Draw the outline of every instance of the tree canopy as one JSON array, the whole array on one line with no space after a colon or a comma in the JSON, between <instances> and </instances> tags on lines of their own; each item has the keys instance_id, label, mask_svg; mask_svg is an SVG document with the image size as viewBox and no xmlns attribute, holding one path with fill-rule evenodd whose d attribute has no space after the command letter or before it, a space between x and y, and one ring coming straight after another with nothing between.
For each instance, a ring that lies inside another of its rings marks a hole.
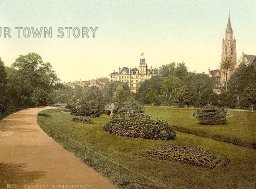
<instances>
[{"instance_id":1,"label":"tree canopy","mask_svg":"<svg viewBox=\"0 0 256 189\"><path fill-rule=\"evenodd\" d=\"M43 62L41 56L35 53L31 53L19 56L8 70L7 79L8 83L7 88L7 96L10 106L22 108L27 107L31 107L35 106L46 105L52 102L50 95L54 88L58 80L56 75L52 68L51 64L47 62Z\"/></svg>"},{"instance_id":2,"label":"tree canopy","mask_svg":"<svg viewBox=\"0 0 256 189\"><path fill-rule=\"evenodd\" d=\"M184 63L169 63L171 64L163 65L160 69L160 74L142 83L136 96L139 101L145 104L156 104L171 105L173 104L183 106L188 106L192 105L196 106L200 106L212 103L216 103L216 96L213 91L213 80L209 78L206 74L202 73L198 73L188 72L187 68Z\"/></svg>"},{"instance_id":3,"label":"tree canopy","mask_svg":"<svg viewBox=\"0 0 256 189\"><path fill-rule=\"evenodd\" d=\"M4 63L1 59L0 57L0 115L5 112L6 106L6 95L7 79L7 74L5 68Z\"/></svg>"},{"instance_id":4,"label":"tree canopy","mask_svg":"<svg viewBox=\"0 0 256 189\"><path fill-rule=\"evenodd\" d=\"M245 64L240 64L240 65L231 77L228 83L228 90L226 94L225 94L230 100L230 106L237 107L248 108L253 105L255 106L256 104L256 62L247 65Z\"/></svg>"}]
</instances>

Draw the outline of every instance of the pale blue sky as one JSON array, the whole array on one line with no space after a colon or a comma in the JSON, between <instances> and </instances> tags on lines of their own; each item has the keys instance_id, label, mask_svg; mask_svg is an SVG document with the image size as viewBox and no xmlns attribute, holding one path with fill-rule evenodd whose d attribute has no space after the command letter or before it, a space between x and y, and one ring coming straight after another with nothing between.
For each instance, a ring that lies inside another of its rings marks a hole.
<instances>
[{"instance_id":1,"label":"pale blue sky","mask_svg":"<svg viewBox=\"0 0 256 189\"><path fill-rule=\"evenodd\" d=\"M12 27L19 26L38 27L42 26L55 28L69 26L99 27L95 39L59 39L55 37L51 39L18 39L14 37L10 39L0 38L0 54L6 65L11 65L20 54L26 54L30 52L36 52L42 56L45 61L51 62L59 77L66 81L70 80L89 79L97 77L106 76L115 69L124 66L133 67L138 66L141 52L144 52L146 60L150 66L157 67L174 61L179 62L185 62L190 71L207 72L208 68L213 69L219 67L221 52L221 43L225 33L229 9L231 13L231 21L234 33L237 40L237 56L240 57L242 52L250 54L256 54L256 0L250 0L245 1L237 0L154 0L78 0L18 0L14 1L0 0L0 28L5 26Z\"/></svg>"}]
</instances>

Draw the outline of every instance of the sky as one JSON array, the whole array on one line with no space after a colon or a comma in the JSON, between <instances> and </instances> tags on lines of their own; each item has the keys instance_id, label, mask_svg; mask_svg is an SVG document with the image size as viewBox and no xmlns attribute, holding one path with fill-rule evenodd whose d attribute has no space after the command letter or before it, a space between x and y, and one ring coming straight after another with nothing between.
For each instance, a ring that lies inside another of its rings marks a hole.
<instances>
[{"instance_id":1,"label":"sky","mask_svg":"<svg viewBox=\"0 0 256 189\"><path fill-rule=\"evenodd\" d=\"M36 52L42 57L43 61L51 63L59 78L64 81L85 80L108 76L112 72L120 67L138 67L141 53L143 52L148 65L156 67L173 62L184 62L190 71L207 73L209 68L214 69L219 67L221 59L221 49L230 10L232 28L237 42L237 57L241 57L242 51L246 54L256 54L256 0L133 0L16 0L12 1L6 0L0 0L0 28L7 27L11 28L11 38L4 38L3 31L0 40L0 56L7 66L11 65L19 55L25 55L31 52ZM15 27L53 27L53 38L17 38ZM55 33L59 27L98 27L94 39L89 32L89 38L81 38L67 37L66 32L64 38L58 38Z\"/></svg>"}]
</instances>

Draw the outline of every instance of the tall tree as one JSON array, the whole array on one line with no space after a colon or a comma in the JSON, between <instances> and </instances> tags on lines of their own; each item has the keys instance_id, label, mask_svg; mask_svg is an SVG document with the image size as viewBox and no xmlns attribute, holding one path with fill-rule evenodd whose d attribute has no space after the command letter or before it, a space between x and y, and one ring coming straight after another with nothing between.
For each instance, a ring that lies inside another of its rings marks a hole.
<instances>
[{"instance_id":1,"label":"tall tree","mask_svg":"<svg viewBox=\"0 0 256 189\"><path fill-rule=\"evenodd\" d=\"M247 65L245 64L241 64L229 80L228 86L228 90L227 94L229 99L232 99L232 103L228 105L231 106L235 106L244 108L248 108L253 105L256 106L255 92L256 84L255 85L256 77L256 62Z\"/></svg>"},{"instance_id":2,"label":"tall tree","mask_svg":"<svg viewBox=\"0 0 256 189\"><path fill-rule=\"evenodd\" d=\"M45 105L51 102L50 95L55 85L58 80L56 75L52 68L51 64L47 62L43 62L42 57L35 53L30 53L26 55L21 55L12 65L8 75L8 95L9 101L12 101L14 105L20 108L25 107L36 106L41 105Z\"/></svg>"},{"instance_id":3,"label":"tall tree","mask_svg":"<svg viewBox=\"0 0 256 189\"><path fill-rule=\"evenodd\" d=\"M6 94L7 80L7 76L5 68L4 63L1 59L0 57L0 114L3 113L6 107Z\"/></svg>"}]
</instances>

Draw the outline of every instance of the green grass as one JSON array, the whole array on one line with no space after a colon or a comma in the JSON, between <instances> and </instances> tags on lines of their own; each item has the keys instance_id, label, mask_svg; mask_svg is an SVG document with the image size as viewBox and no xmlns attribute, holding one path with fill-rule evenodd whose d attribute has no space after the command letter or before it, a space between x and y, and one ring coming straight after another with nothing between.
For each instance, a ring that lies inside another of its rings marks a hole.
<instances>
[{"instance_id":1,"label":"green grass","mask_svg":"<svg viewBox=\"0 0 256 189\"><path fill-rule=\"evenodd\" d=\"M256 139L255 135L256 131L256 112L241 111L233 110L228 111L229 114L227 118L227 125L221 125L213 126L215 125L207 126L200 125L195 117L193 117L193 112L195 112L195 109L172 108L168 107L161 107L147 106L145 109L146 114L148 114L156 118L159 118L165 120L174 126L175 130L192 134L206 137L222 141L228 142L242 146L252 147L256 148Z\"/></svg>"},{"instance_id":2,"label":"green grass","mask_svg":"<svg viewBox=\"0 0 256 189\"><path fill-rule=\"evenodd\" d=\"M92 118L94 124L90 125L86 125L72 122L72 117L70 114L55 109L42 111L43 115L38 115L38 121L43 130L56 141L64 146L68 150L76 154L81 160L85 162L103 175L107 177L120 188L207 188L254 188L255 164L256 151L253 149L237 146L231 144L218 141L185 133L177 132L177 139L172 141L164 141L140 139L129 138L110 134L104 131L102 127L110 118L106 115L99 118ZM185 145L201 147L214 153L217 155L228 158L231 161L224 167L220 167L213 169L209 169L183 164L176 162L165 161L138 156L136 153L154 148L159 144L170 143L180 145ZM176 122L179 120L176 117ZM184 119L182 115L181 119Z\"/></svg>"}]
</instances>

